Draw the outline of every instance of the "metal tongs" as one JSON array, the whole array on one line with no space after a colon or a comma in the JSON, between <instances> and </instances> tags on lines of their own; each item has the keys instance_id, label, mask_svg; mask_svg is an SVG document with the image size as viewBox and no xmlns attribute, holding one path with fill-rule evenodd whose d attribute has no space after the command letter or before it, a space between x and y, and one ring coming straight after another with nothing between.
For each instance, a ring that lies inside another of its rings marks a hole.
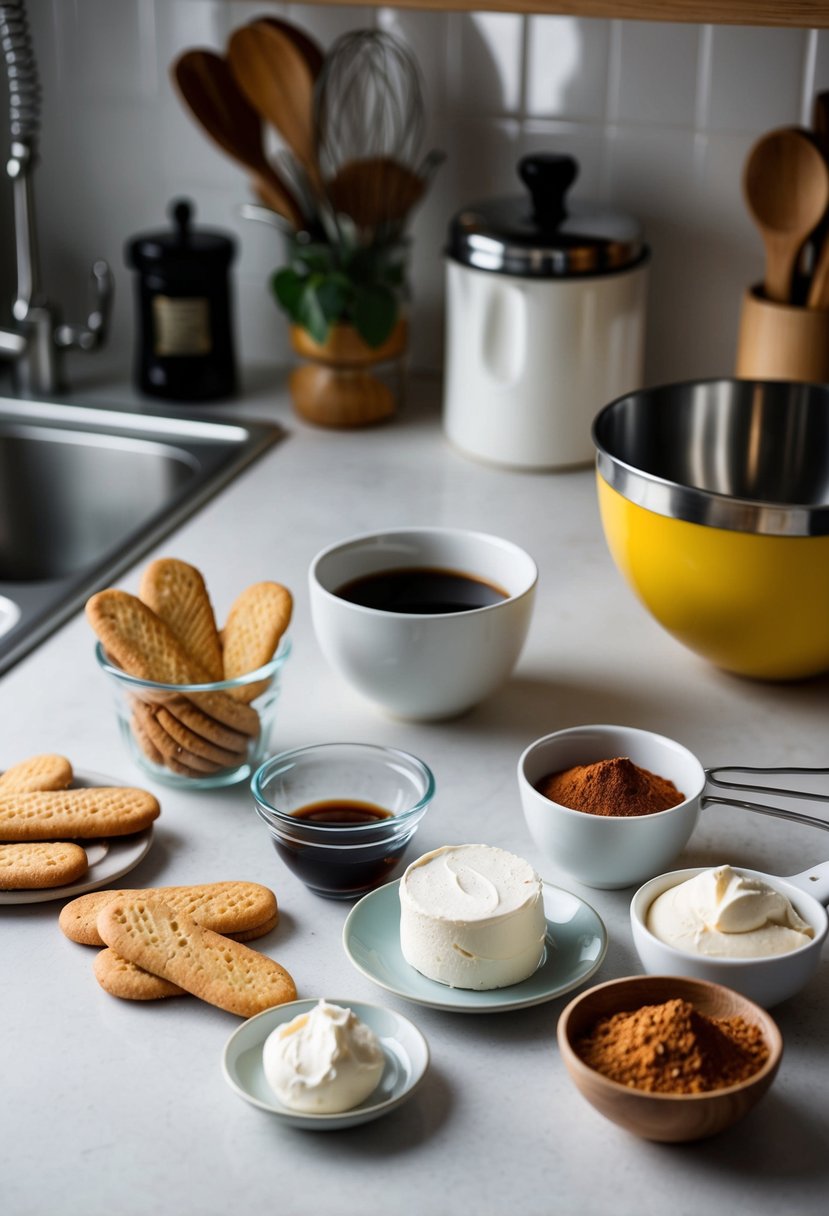
<instances>
[{"instance_id":1,"label":"metal tongs","mask_svg":"<svg viewBox=\"0 0 829 1216\"><path fill-rule=\"evenodd\" d=\"M823 803L829 802L829 793L820 793L728 779L722 774L742 774L787 775L811 777L829 777L829 768L789 767L758 767L734 765L713 767L705 770L708 786L739 792L778 795L788 798ZM714 803L735 807L829 831L829 821L780 806L771 806L734 797L722 796L714 792L705 792L701 799L701 807Z\"/></svg>"}]
</instances>

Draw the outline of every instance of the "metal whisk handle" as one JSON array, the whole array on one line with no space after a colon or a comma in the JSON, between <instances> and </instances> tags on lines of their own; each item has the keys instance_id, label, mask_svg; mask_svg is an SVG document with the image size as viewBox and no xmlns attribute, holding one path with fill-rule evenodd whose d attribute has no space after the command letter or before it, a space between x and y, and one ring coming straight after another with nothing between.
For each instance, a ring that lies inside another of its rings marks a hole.
<instances>
[{"instance_id":1,"label":"metal whisk handle","mask_svg":"<svg viewBox=\"0 0 829 1216\"><path fill-rule=\"evenodd\" d=\"M829 777L829 768L818 768L783 766L756 767L748 766L720 766L715 768L706 769L706 777L710 786L732 791L776 795L788 798L823 803L829 802L829 793L823 793L752 782L729 780L721 774L772 775L785 775L808 777ZM701 805L717 804L730 806L822 829L829 830L829 822L818 817L782 807L771 806L719 794L713 789L702 796Z\"/></svg>"}]
</instances>

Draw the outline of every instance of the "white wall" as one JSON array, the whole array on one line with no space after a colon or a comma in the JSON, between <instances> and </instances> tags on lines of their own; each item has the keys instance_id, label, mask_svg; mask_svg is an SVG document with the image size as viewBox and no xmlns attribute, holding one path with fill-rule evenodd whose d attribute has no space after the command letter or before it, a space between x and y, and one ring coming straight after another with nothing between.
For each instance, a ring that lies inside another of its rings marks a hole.
<instances>
[{"instance_id":1,"label":"white wall","mask_svg":"<svg viewBox=\"0 0 829 1216\"><path fill-rule=\"evenodd\" d=\"M415 225L415 363L440 367L443 285L441 250L449 218L461 205L497 193L517 193L516 161L529 148L571 152L582 166L573 194L633 212L641 219L653 251L647 366L648 382L730 373L742 288L761 274L763 251L741 201L740 178L745 155L758 134L772 127L807 121L814 91L829 88L829 31L699 26L498 14L414 13L408 11L253 3L248 0L28 0L44 93L42 157L36 184L45 286L71 320L84 312L88 266L100 254L110 259L118 280L113 334L100 368L127 373L133 344L132 282L123 260L123 243L137 232L165 225L168 200L184 194L196 200L200 221L238 233L240 248L235 277L239 347L243 361L282 363L289 358L283 319L268 296L267 279L282 257L278 236L237 216L235 208L248 194L243 174L207 141L178 102L169 81L168 65L184 47L224 45L230 30L267 10L287 15L327 45L343 30L379 22L410 39L425 74L430 115L429 142L449 156Z\"/></svg>"}]
</instances>

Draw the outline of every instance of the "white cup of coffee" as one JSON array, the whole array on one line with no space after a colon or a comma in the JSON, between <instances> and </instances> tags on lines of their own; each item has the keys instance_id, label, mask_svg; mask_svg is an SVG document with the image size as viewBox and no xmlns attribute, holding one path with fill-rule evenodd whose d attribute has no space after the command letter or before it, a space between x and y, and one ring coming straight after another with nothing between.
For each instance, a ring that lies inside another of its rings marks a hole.
<instances>
[{"instance_id":1,"label":"white cup of coffee","mask_svg":"<svg viewBox=\"0 0 829 1216\"><path fill-rule=\"evenodd\" d=\"M468 530L436 527L411 527L359 535L327 547L314 558L309 571L311 615L319 645L332 668L359 693L394 716L411 720L437 720L460 715L489 696L509 678L523 646L531 619L538 568L528 554L507 539Z\"/></svg>"}]
</instances>

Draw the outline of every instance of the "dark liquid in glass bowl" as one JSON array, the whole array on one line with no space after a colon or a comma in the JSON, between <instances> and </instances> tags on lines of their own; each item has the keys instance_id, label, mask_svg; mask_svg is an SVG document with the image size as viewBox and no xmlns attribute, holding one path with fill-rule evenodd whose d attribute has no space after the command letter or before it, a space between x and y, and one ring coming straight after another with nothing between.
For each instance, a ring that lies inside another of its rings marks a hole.
<instances>
[{"instance_id":1,"label":"dark liquid in glass bowl","mask_svg":"<svg viewBox=\"0 0 829 1216\"><path fill-rule=\"evenodd\" d=\"M408 567L373 573L350 581L336 590L337 596L355 604L384 611L406 614L440 614L464 612L496 604L508 598L508 593L501 588L478 577L449 569L425 567Z\"/></svg>"},{"instance_id":2,"label":"dark liquid in glass bowl","mask_svg":"<svg viewBox=\"0 0 829 1216\"><path fill-rule=\"evenodd\" d=\"M394 816L389 810L372 803L346 799L332 799L309 804L291 812L291 817L322 829L311 842L273 838L276 851L288 867L311 889L322 895L338 898L354 898L386 882L405 851L408 839L389 841L386 832L371 833L365 826L374 823L379 826ZM336 841L327 846L323 835L326 825L336 830ZM360 830L348 831L349 825ZM341 846L358 845L355 849Z\"/></svg>"}]
</instances>

